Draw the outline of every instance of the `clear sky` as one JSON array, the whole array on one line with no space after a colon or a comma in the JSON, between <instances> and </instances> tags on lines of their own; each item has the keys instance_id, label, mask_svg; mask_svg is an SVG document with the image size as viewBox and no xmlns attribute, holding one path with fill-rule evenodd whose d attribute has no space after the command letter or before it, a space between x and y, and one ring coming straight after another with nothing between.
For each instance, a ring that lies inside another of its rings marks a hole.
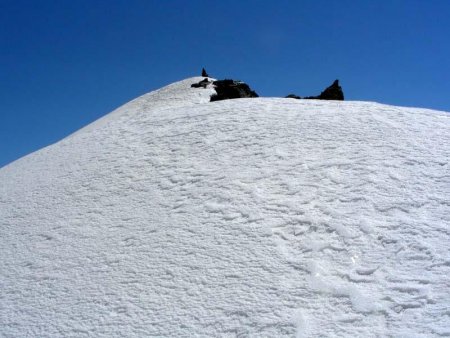
<instances>
[{"instance_id":1,"label":"clear sky","mask_svg":"<svg viewBox=\"0 0 450 338\"><path fill-rule=\"evenodd\" d=\"M346 99L372 101L397 105L423 107L450 111L450 0L284 0L271 1L167 0L52 0L0 0L0 167L20 157L57 141L139 95L184 78L199 75L203 66L214 77L239 79L246 82L262 96L284 96L292 92L301 96L318 94L335 79L340 79Z\"/></svg>"}]
</instances>

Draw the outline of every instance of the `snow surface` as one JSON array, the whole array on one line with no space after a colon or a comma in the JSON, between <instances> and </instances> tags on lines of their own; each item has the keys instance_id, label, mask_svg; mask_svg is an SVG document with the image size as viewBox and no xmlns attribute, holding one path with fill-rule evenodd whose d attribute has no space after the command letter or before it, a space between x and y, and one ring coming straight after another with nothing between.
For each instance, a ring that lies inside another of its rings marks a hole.
<instances>
[{"instance_id":1,"label":"snow surface","mask_svg":"<svg viewBox=\"0 0 450 338\"><path fill-rule=\"evenodd\" d=\"M189 86L202 78L191 78L142 96L69 137L0 169L0 337L146 337L150 336L295 337L427 337L450 336L450 201L450 114L431 110L396 107L366 102L346 102L261 98L208 102L213 89L193 89Z\"/></svg>"}]
</instances>

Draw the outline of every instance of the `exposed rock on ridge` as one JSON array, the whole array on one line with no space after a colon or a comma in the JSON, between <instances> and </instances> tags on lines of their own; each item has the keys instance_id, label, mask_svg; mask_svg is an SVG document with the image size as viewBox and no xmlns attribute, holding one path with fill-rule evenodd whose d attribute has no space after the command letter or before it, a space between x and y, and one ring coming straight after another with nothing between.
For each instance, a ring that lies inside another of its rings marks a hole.
<instances>
[{"instance_id":1,"label":"exposed rock on ridge","mask_svg":"<svg viewBox=\"0 0 450 338\"><path fill-rule=\"evenodd\" d=\"M297 95L293 94L290 94L285 97L286 98L301 99L301 97Z\"/></svg>"},{"instance_id":2,"label":"exposed rock on ridge","mask_svg":"<svg viewBox=\"0 0 450 338\"><path fill-rule=\"evenodd\" d=\"M191 87L196 88L206 88L208 84L209 84L212 82L207 79L209 78L206 78L202 80L197 83L192 84Z\"/></svg>"},{"instance_id":3,"label":"exposed rock on ridge","mask_svg":"<svg viewBox=\"0 0 450 338\"><path fill-rule=\"evenodd\" d=\"M202 70L202 76L205 78L197 83L191 84L191 87L196 88L205 88L212 83L213 86L217 93L212 95L210 100L211 102L216 101L230 99L259 97L257 93L250 88L246 83L238 80L226 79L213 81L208 79L208 75L204 68ZM306 99L333 100L344 100L344 94L342 88L339 84L339 80L336 79L334 82L317 96L308 96L303 98ZM285 98L301 99L300 95L290 94Z\"/></svg>"},{"instance_id":4,"label":"exposed rock on ridge","mask_svg":"<svg viewBox=\"0 0 450 338\"><path fill-rule=\"evenodd\" d=\"M212 95L210 101L216 101L229 99L244 98L248 98L259 97L257 93L250 88L247 84L241 81L228 79L222 80L212 81L206 78L197 83L191 84L191 87L196 88L205 88L212 83L213 86L217 93Z\"/></svg>"},{"instance_id":5,"label":"exposed rock on ridge","mask_svg":"<svg viewBox=\"0 0 450 338\"><path fill-rule=\"evenodd\" d=\"M342 89L342 88L339 84L339 80L335 80L332 85L328 87L317 96L312 96L304 97L304 99L310 99L329 100L344 100L344 95ZM301 99L301 97L297 95L294 94L290 94L285 97L286 98Z\"/></svg>"},{"instance_id":6,"label":"exposed rock on ridge","mask_svg":"<svg viewBox=\"0 0 450 338\"><path fill-rule=\"evenodd\" d=\"M317 96L313 96L305 97L305 99L311 99L330 100L344 100L344 95L341 87L339 84L339 80L335 80L332 85L328 87Z\"/></svg>"},{"instance_id":7,"label":"exposed rock on ridge","mask_svg":"<svg viewBox=\"0 0 450 338\"><path fill-rule=\"evenodd\" d=\"M216 101L229 99L244 98L248 98L259 97L257 93L250 88L247 84L241 81L235 80L226 79L224 80L213 81L213 84L217 93L217 94L211 96L211 102Z\"/></svg>"}]
</instances>

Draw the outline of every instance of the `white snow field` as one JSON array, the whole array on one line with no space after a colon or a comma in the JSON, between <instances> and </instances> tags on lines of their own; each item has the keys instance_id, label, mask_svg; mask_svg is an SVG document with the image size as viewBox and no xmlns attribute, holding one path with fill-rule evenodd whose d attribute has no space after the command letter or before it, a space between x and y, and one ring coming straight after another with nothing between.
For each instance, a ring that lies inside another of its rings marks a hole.
<instances>
[{"instance_id":1,"label":"white snow field","mask_svg":"<svg viewBox=\"0 0 450 338\"><path fill-rule=\"evenodd\" d=\"M203 78L190 78L135 99L98 121L55 144L34 153L0 169L0 336L7 337L430 337L450 336L450 114L431 110L397 107L374 103L261 98L208 102L213 89L194 89L189 86Z\"/></svg>"}]
</instances>

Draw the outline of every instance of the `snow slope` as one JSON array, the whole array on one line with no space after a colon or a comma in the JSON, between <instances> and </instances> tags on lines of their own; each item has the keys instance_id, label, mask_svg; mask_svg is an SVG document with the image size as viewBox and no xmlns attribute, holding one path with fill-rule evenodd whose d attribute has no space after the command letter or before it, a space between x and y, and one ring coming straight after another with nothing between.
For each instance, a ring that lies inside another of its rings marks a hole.
<instances>
[{"instance_id":1,"label":"snow slope","mask_svg":"<svg viewBox=\"0 0 450 338\"><path fill-rule=\"evenodd\" d=\"M450 259L449 246L450 202L450 114L431 110L396 107L366 102L335 102L273 98L261 98L208 102L212 89L193 89L189 86L202 78L191 78L142 96L69 137L0 169L0 337L145 337L152 336L245 337L429 337L450 336Z\"/></svg>"}]
</instances>

